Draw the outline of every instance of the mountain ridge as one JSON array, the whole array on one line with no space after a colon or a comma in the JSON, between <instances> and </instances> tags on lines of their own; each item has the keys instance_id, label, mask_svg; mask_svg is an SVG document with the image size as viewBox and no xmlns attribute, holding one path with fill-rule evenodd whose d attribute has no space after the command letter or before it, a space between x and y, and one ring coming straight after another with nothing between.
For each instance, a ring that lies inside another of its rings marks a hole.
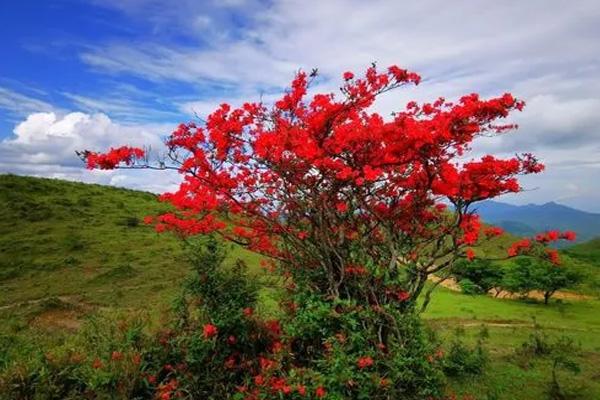
<instances>
[{"instance_id":1,"label":"mountain ridge","mask_svg":"<svg viewBox=\"0 0 600 400\"><path fill-rule=\"evenodd\" d=\"M541 204L516 205L492 200L488 200L477 204L474 208L486 223L495 224L516 235L529 236L538 232L552 229L565 230L574 230L578 235L577 242L584 242L600 236L600 213L594 213L580 210L552 201Z\"/></svg>"}]
</instances>

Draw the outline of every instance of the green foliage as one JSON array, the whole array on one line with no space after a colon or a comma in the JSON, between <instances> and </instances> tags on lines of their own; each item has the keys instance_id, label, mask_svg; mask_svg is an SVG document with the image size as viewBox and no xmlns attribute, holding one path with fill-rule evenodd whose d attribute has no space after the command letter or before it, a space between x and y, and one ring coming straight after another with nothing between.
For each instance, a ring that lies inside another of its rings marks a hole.
<instances>
[{"instance_id":1,"label":"green foliage","mask_svg":"<svg viewBox=\"0 0 600 400\"><path fill-rule=\"evenodd\" d=\"M142 356L142 352L152 348L150 337L143 332L143 326L148 323L143 317L130 317L115 322L114 318L96 317L89 320L77 335L70 337L64 344L49 351L42 348L32 349L28 357L13 361L9 367L0 372L0 398L15 399L80 399L84 397L120 399L143 398L150 398L151 394L147 383L143 378L143 370L148 366Z\"/></svg>"},{"instance_id":2,"label":"green foliage","mask_svg":"<svg viewBox=\"0 0 600 400\"><path fill-rule=\"evenodd\" d=\"M510 292L519 294L525 297L528 293L536 288L536 278L537 274L536 267L537 264L529 258L521 257L515 260L506 270L504 278L502 282L502 287Z\"/></svg>"},{"instance_id":3,"label":"green foliage","mask_svg":"<svg viewBox=\"0 0 600 400\"><path fill-rule=\"evenodd\" d=\"M548 398L552 400L562 400L579 397L566 390L561 382L559 375L566 373L575 374L579 374L581 369L578 359L581 353L581 346L575 342L573 338L562 335L555 339L550 338L536 323L534 330L526 341L522 343L521 347L516 349L515 354L517 363L523 368L532 368L537 360L545 361L550 363L550 376L547 389Z\"/></svg>"},{"instance_id":4,"label":"green foliage","mask_svg":"<svg viewBox=\"0 0 600 400\"><path fill-rule=\"evenodd\" d=\"M499 265L493 264L490 260L484 259L475 259L471 261L462 260L455 265L453 269L453 274L460 283L463 280L467 279L474 285L479 288L478 292L486 293L492 289L500 286L503 278L503 270Z\"/></svg>"},{"instance_id":5,"label":"green foliage","mask_svg":"<svg viewBox=\"0 0 600 400\"><path fill-rule=\"evenodd\" d=\"M488 354L484 347L484 341L488 333L482 330L482 333L474 346L468 346L462 339L462 334L458 331L450 344L449 348L442 362L444 372L449 376L456 377L462 377L470 375L478 375L483 373L485 367L488 362L489 358Z\"/></svg>"},{"instance_id":6,"label":"green foliage","mask_svg":"<svg viewBox=\"0 0 600 400\"><path fill-rule=\"evenodd\" d=\"M0 376L0 398L65 399L94 398L137 399L152 399L163 394L185 393L192 398L223 399L235 392L237 386L244 384L245 375L241 358L238 368L228 368L226 361L237 354L251 361L266 350L268 334L261 321L244 315L244 308L256 307L257 285L246 273L241 263L229 269L222 266L226 253L214 238L204 238L201 243L190 244L188 251L195 273L186 283L182 294L177 301L175 318L156 333L148 333L148 319L120 319L90 318L78 333L49 353L41 346L32 350L29 356L16 359L8 355L0 358L0 366L6 367ZM40 304L40 312L68 307L58 298L51 298ZM101 283L117 275L121 278L129 275L132 268L126 265L112 270L102 276ZM15 335L0 336L0 345L2 350L15 344L19 337ZM219 338L208 338L203 332L203 325L211 323L217 327Z\"/></svg>"},{"instance_id":7,"label":"green foliage","mask_svg":"<svg viewBox=\"0 0 600 400\"><path fill-rule=\"evenodd\" d=\"M291 339L291 349L296 367L309 372L327 389L328 395L335 399L355 398L360 399L382 398L407 399L422 399L439 396L443 380L440 365L434 356L436 346L426 333L416 315L409 312L400 312L387 304L379 309L365 308L353 301L340 299L333 301L309 292L300 291L294 294L292 301L294 310L283 322L285 336ZM360 368L358 360L368 358L373 364Z\"/></svg>"},{"instance_id":8,"label":"green foliage","mask_svg":"<svg viewBox=\"0 0 600 400\"><path fill-rule=\"evenodd\" d=\"M516 260L514 264L508 268L505 274L502 285L507 290L514 293L518 293L524 296L532 290L538 290L542 292L544 296L544 302L547 304L551 296L558 290L575 286L581 282L582 276L575 270L566 266L559 265L555 265L550 262L523 257Z\"/></svg>"},{"instance_id":9,"label":"green foliage","mask_svg":"<svg viewBox=\"0 0 600 400\"><path fill-rule=\"evenodd\" d=\"M579 374L581 370L580 366L576 359L577 356L580 352L580 346L576 344L572 338L564 336L561 336L553 343L551 348L550 357L552 364L552 378L549 389L549 397L553 400L564 400L568 398L575 398L565 391L560 383L559 374L560 371L565 371L574 374Z\"/></svg>"},{"instance_id":10,"label":"green foliage","mask_svg":"<svg viewBox=\"0 0 600 400\"><path fill-rule=\"evenodd\" d=\"M600 266L600 236L587 242L577 244L568 248L562 252L574 258L587 262L596 267Z\"/></svg>"},{"instance_id":11,"label":"green foliage","mask_svg":"<svg viewBox=\"0 0 600 400\"><path fill-rule=\"evenodd\" d=\"M154 398L158 384L167 383L176 373L161 370L165 364L183 360L184 349L193 349L193 364L199 367L212 342L206 342L198 332L207 314L188 293L186 302L191 320L185 338L175 339L170 332L182 321L161 318L160 306L171 302L190 265L175 239L169 235L157 236L150 227L141 225L134 229L119 224L130 214L140 219L164 210L152 194L98 186L27 177L0 176L0 306L11 306L0 311L0 398L20 398L3 392L9 382L8 377L51 376L47 372L35 374L41 367L44 354L75 354L74 361L84 353L85 359L77 369L66 366L71 358L64 356L64 369L56 368L53 376L84 376L83 385L92 385L99 398L129 398L130 393L114 391L114 378L109 378L112 349L127 348L129 342L121 342L119 310L153 310L142 329L133 329L132 338L141 333L143 338L137 348L142 350L141 379L132 374L127 381L139 385L142 394L137 398ZM545 307L537 303L495 299L485 296L468 297L439 288L425 316L426 322L444 339L444 332L458 325L465 326L464 346L475 348L477 339L471 332L481 324L489 324L489 361L484 374L449 379L450 388L458 393L471 393L482 399L499 398L540 399L547 389L552 369L549 356L540 356L534 367L522 369L509 357L531 331L528 327L531 316L536 314L544 332L567 332L581 342L585 351L575 357L583 372L576 376L561 367L557 372L563 393L571 393L573 386L584 385L588 388L578 398L592 400L600 397L600 385L597 380L598 339L600 303L596 300L570 301ZM58 312L76 313L80 319L91 313L104 315L82 325L77 334L37 325L37 317ZM338 312L322 299L314 299L310 312L298 311L304 322L296 330L314 333L314 349L323 350L324 336L319 340L319 329L314 322ZM14 208L7 206L9 198L29 200L50 210L49 218L36 221L15 218ZM282 282L274 282L267 288L260 288L257 322L262 314L281 315L277 300ZM257 276L258 259L235 248L224 264L233 271L233 258L241 258L249 264L249 279ZM57 298L67 295L82 298L82 307L72 308ZM308 395L313 395L316 384L326 383L315 368L304 379L315 378ZM69 235L77 235L84 246L82 250L68 251ZM308 370L287 368L286 376L293 382L303 382L299 375ZM489 256L503 255L500 245L477 249ZM135 273L110 276L112 270L126 271L130 266ZM97 357L105 366L98 370L91 366ZM81 330L102 331L102 335L83 335ZM374 356L380 352L371 346L364 353ZM282 323L286 335L292 335L290 324ZM148 378L156 374L157 385L149 385ZM431 340L425 340L428 355L432 352ZM349 357L344 364L349 368L356 368ZM595 274L598 270L587 264L582 266ZM33 382L50 382L59 378L45 378ZM400 374L406 381L413 375L407 370L406 375ZM46 297L49 301L29 303ZM498 397L489 397L491 392L500 393ZM362 374L375 374L367 368ZM206 363L205 369L213 368L213 364ZM188 335L196 332L194 342ZM167 338L168 348L160 342ZM94 279L106 273L105 279ZM74 394L71 398L86 398ZM509 242L514 239L496 238Z\"/></svg>"},{"instance_id":12,"label":"green foliage","mask_svg":"<svg viewBox=\"0 0 600 400\"><path fill-rule=\"evenodd\" d=\"M468 278L464 278L459 281L460 289L461 287L461 292L468 295L471 295L483 293L483 291L480 286L477 285L472 281Z\"/></svg>"}]
</instances>

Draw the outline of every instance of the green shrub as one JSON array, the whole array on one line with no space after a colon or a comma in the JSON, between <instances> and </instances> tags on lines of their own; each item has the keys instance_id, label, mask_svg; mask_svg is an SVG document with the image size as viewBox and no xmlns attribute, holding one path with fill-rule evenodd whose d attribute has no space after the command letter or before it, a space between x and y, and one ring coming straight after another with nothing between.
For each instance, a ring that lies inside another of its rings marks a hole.
<instances>
[{"instance_id":1,"label":"green shrub","mask_svg":"<svg viewBox=\"0 0 600 400\"><path fill-rule=\"evenodd\" d=\"M505 271L497 264L493 264L490 260L482 259L469 260L462 260L457 262L453 269L453 274L459 282L463 280L467 279L479 288L479 292L487 293L492 289L497 288L501 286L501 282Z\"/></svg>"},{"instance_id":2,"label":"green shrub","mask_svg":"<svg viewBox=\"0 0 600 400\"><path fill-rule=\"evenodd\" d=\"M459 285L461 289L462 293L470 295L479 294L483 292L483 290L477 285L474 282L467 278L466 278L459 281Z\"/></svg>"},{"instance_id":3,"label":"green shrub","mask_svg":"<svg viewBox=\"0 0 600 400\"><path fill-rule=\"evenodd\" d=\"M465 344L461 338L457 335L451 343L446 355L443 359L443 369L447 376L459 377L471 375L478 375L483 372L489 358L487 352L484 347L482 337L478 340L475 346L469 346Z\"/></svg>"},{"instance_id":4,"label":"green shrub","mask_svg":"<svg viewBox=\"0 0 600 400\"><path fill-rule=\"evenodd\" d=\"M155 333L147 330L147 320L141 317L112 318L96 317L89 319L78 333L50 351L40 346L17 358L0 358L0 363L5 367L0 373L0 398L35 399L153 399L160 398L219 399L232 398L289 399L312 398L326 392L329 399L427 399L441 396L444 382L441 354L425 333L417 316L410 312L400 312L391 306L365 307L348 300L332 300L308 291L290 290L282 305L283 314L279 320L265 319L255 313L258 291L257 281L247 274L243 262L225 265L226 252L215 238L204 238L188 245L189 260L194 270L176 301L173 315ZM57 299L52 299L42 307L61 308L66 306ZM114 271L129 271L124 267L103 275L103 279L123 278ZM12 346L14 338L0 338L0 349ZM365 324L379 329L364 329ZM395 332L387 331L389 325Z\"/></svg>"}]
</instances>

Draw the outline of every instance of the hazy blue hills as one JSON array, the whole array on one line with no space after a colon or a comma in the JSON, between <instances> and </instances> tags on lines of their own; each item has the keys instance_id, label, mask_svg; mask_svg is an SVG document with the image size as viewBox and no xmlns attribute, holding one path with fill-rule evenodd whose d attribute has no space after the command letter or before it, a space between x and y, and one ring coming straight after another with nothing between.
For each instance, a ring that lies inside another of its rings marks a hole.
<instances>
[{"instance_id":1,"label":"hazy blue hills","mask_svg":"<svg viewBox=\"0 0 600 400\"><path fill-rule=\"evenodd\" d=\"M572 230L578 233L578 242L584 242L600 235L600 214L587 212L579 210L553 202L549 202L541 205L531 204L519 206L495 201L487 201L476 204L478 212L485 222L499 226L511 233L521 236L527 236L542 231L551 229L566 230Z\"/></svg>"}]
</instances>

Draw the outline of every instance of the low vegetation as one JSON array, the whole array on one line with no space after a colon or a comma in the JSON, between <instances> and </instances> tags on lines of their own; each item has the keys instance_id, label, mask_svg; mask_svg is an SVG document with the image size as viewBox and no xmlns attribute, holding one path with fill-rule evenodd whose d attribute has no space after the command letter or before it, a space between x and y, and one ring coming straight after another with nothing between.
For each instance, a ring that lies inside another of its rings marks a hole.
<instances>
[{"instance_id":1,"label":"low vegetation","mask_svg":"<svg viewBox=\"0 0 600 400\"><path fill-rule=\"evenodd\" d=\"M113 383L120 379L134 385L147 385L146 375L131 379L132 368L117 377L94 377L100 372L91 365L98 359L105 365L128 362L134 365L135 354L131 349L131 340L137 341L137 349L150 348L164 327L174 322L170 311L181 297L182 286L193 270L180 242L169 236L158 237L149 227L142 225L131 227L121 222L128 216L142 217L164 210L153 194L61 181L0 175L0 194L4 202L0 222L2 250L2 278L0 354L1 384L8 385L7 377L23 376L41 365L50 373L47 356L51 355L56 372L78 358L91 379ZM477 399L538 399L548 395L555 363L546 355L535 357L533 365L524 365L517 353L524 343L531 343L530 335L544 333L545 341L554 342L565 335L581 347L571 355L581 371L577 374L560 366L555 367L561 393L572 398L595 399L600 393L597 364L600 357L600 322L597 317L600 305L593 297L584 301L556 301L545 307L541 301L505 300L482 295L468 296L439 287L425 315L426 326L432 329L443 358L460 359L461 347L471 354L479 346L487 361L479 374L459 374L449 378L447 391L458 396L478 394ZM230 265L238 257L246 261L250 275L258 278L256 313L267 318L278 315L278 283L266 279L255 256L233 247L228 257ZM46 209L44 218L14 220L5 196L30 202L35 209ZM479 251L492 255L502 246L491 244ZM117 360L111 360L112 352L124 350ZM166 260L157 256L163 252L173 255ZM14 272L10 265L21 265L25 267ZM593 273L598 267L592 264L585 267ZM481 339L482 326L487 332L487 338ZM63 262L71 257L79 261ZM153 305L152 314L145 305Z\"/></svg>"}]
</instances>

